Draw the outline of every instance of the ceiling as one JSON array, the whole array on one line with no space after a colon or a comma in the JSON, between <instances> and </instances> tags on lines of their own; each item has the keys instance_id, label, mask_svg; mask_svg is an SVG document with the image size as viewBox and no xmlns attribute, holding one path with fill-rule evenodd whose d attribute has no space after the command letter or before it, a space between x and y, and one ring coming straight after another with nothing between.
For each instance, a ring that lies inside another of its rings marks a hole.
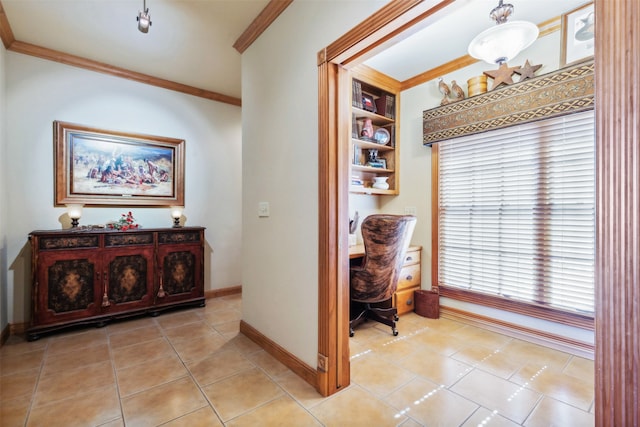
<instances>
[{"instance_id":1,"label":"ceiling","mask_svg":"<svg viewBox=\"0 0 640 427\"><path fill-rule=\"evenodd\" d=\"M145 0L153 22L147 34L138 31L136 18L143 5L143 0L0 0L16 40L78 56L133 71L238 98L241 96L241 54L232 46L266 6L270 0Z\"/></svg>"},{"instance_id":2,"label":"ceiling","mask_svg":"<svg viewBox=\"0 0 640 427\"><path fill-rule=\"evenodd\" d=\"M497 6L499 0L458 0L439 14L446 16L395 45L387 48L365 62L366 65L400 81L404 81L432 69L466 55L469 42L479 33L495 24L489 16L492 9ZM591 0L504 0L514 6L514 11L508 21L523 20L532 22L538 25L589 2Z\"/></svg>"},{"instance_id":3,"label":"ceiling","mask_svg":"<svg viewBox=\"0 0 640 427\"><path fill-rule=\"evenodd\" d=\"M236 98L241 98L241 53L234 48L234 44L268 5L270 0L145 0L153 23L146 35L137 30L136 16L143 6L143 0L0 0L16 40L124 69ZM423 30L369 59L366 64L398 80L402 81L465 55L468 43L476 34L494 24L489 17L490 10L497 5L497 0L458 0L443 11L444 18L435 22ZM510 0L515 9L511 19L528 20L538 24L584 4L587 0Z\"/></svg>"}]
</instances>

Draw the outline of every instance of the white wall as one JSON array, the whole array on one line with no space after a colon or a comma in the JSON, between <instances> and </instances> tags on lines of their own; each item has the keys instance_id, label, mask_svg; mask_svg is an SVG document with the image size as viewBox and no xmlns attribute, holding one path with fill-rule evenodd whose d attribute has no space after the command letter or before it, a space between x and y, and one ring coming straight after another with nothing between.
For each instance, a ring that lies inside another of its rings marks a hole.
<instances>
[{"instance_id":1,"label":"white wall","mask_svg":"<svg viewBox=\"0 0 640 427\"><path fill-rule=\"evenodd\" d=\"M387 2L385 1L306 1L294 1L243 55L242 90L243 107L242 126L244 180L243 185L243 320L311 366L316 366L318 321L318 93L317 52L332 42ZM269 202L271 217L258 218L258 204L261 200Z\"/></svg>"},{"instance_id":2,"label":"white wall","mask_svg":"<svg viewBox=\"0 0 640 427\"><path fill-rule=\"evenodd\" d=\"M29 320L30 256L27 237L30 231L38 229L61 229L60 217L65 214L65 208L54 208L53 159L53 120L60 120L101 128L185 139L185 207L186 225L206 227L205 290L241 285L241 202L242 180L241 147L241 109L237 107L15 53L8 51L6 61L6 151L1 170L6 170L8 187L2 198L2 205L11 206L6 213L6 229L8 273L7 296L8 321L13 324ZM169 227L172 223L168 208L123 207L119 208L85 207L80 224L101 224L118 219L123 212L131 210L139 224L145 227Z\"/></svg>"}]
</instances>

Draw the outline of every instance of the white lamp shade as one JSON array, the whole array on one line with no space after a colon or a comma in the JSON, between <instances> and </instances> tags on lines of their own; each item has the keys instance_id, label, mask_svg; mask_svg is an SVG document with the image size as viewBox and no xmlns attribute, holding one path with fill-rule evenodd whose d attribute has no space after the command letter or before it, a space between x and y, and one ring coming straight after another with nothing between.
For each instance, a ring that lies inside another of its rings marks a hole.
<instances>
[{"instance_id":1,"label":"white lamp shade","mask_svg":"<svg viewBox=\"0 0 640 427\"><path fill-rule=\"evenodd\" d=\"M181 218L184 208L180 206L172 206L171 209L171 217L175 219L178 218L178 219Z\"/></svg>"},{"instance_id":2,"label":"white lamp shade","mask_svg":"<svg viewBox=\"0 0 640 427\"><path fill-rule=\"evenodd\" d=\"M491 64L498 64L505 63L512 59L519 53L531 45L538 38L539 30L535 24L524 21L510 21L490 28L477 35L470 43L468 49L468 53L473 57L484 61Z\"/></svg>"},{"instance_id":3,"label":"white lamp shade","mask_svg":"<svg viewBox=\"0 0 640 427\"><path fill-rule=\"evenodd\" d=\"M82 204L68 204L66 205L67 209L67 213L70 219L77 219L81 218L83 206Z\"/></svg>"}]
</instances>

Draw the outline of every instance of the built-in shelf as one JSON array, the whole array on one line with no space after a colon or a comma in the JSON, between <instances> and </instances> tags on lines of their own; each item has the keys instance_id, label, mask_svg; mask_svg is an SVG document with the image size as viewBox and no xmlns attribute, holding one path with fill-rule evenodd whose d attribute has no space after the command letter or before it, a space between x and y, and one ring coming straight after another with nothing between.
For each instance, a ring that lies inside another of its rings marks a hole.
<instances>
[{"instance_id":1,"label":"built-in shelf","mask_svg":"<svg viewBox=\"0 0 640 427\"><path fill-rule=\"evenodd\" d=\"M399 194L399 176L397 168L399 164L398 138L399 88L388 84L386 76L368 73L361 75L354 71L353 75L352 108L352 122L350 146L350 184L349 191L356 194L393 195ZM375 134L385 136L385 129L389 135L389 141L382 143L374 138L366 139L362 135L362 129L369 120ZM388 189L373 188L374 179L382 177L387 177Z\"/></svg>"}]
</instances>

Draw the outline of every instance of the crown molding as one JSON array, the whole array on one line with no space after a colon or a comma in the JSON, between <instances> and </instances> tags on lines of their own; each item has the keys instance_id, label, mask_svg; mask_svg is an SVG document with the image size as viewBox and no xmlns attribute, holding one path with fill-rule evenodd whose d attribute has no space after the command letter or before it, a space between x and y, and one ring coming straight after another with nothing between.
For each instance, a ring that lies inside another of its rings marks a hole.
<instances>
[{"instance_id":1,"label":"crown molding","mask_svg":"<svg viewBox=\"0 0 640 427\"><path fill-rule=\"evenodd\" d=\"M211 100L238 106L241 106L241 99L202 89L168 80L163 79L117 67L104 63L31 44L18 41L14 41L7 50L19 53L24 54L97 72L131 80L138 82L163 88Z\"/></svg>"},{"instance_id":2,"label":"crown molding","mask_svg":"<svg viewBox=\"0 0 640 427\"><path fill-rule=\"evenodd\" d=\"M0 38L7 50L73 66L138 82L215 101L237 106L241 106L241 99L211 91L140 73L78 56L16 40L1 2L0 3Z\"/></svg>"},{"instance_id":3,"label":"crown molding","mask_svg":"<svg viewBox=\"0 0 640 427\"><path fill-rule=\"evenodd\" d=\"M7 50L15 40L15 38L11 28L7 17L1 2L0 3L0 38Z\"/></svg>"},{"instance_id":4,"label":"crown molding","mask_svg":"<svg viewBox=\"0 0 640 427\"><path fill-rule=\"evenodd\" d=\"M233 46L241 55L272 23L294 0L271 0L234 43Z\"/></svg>"}]
</instances>

